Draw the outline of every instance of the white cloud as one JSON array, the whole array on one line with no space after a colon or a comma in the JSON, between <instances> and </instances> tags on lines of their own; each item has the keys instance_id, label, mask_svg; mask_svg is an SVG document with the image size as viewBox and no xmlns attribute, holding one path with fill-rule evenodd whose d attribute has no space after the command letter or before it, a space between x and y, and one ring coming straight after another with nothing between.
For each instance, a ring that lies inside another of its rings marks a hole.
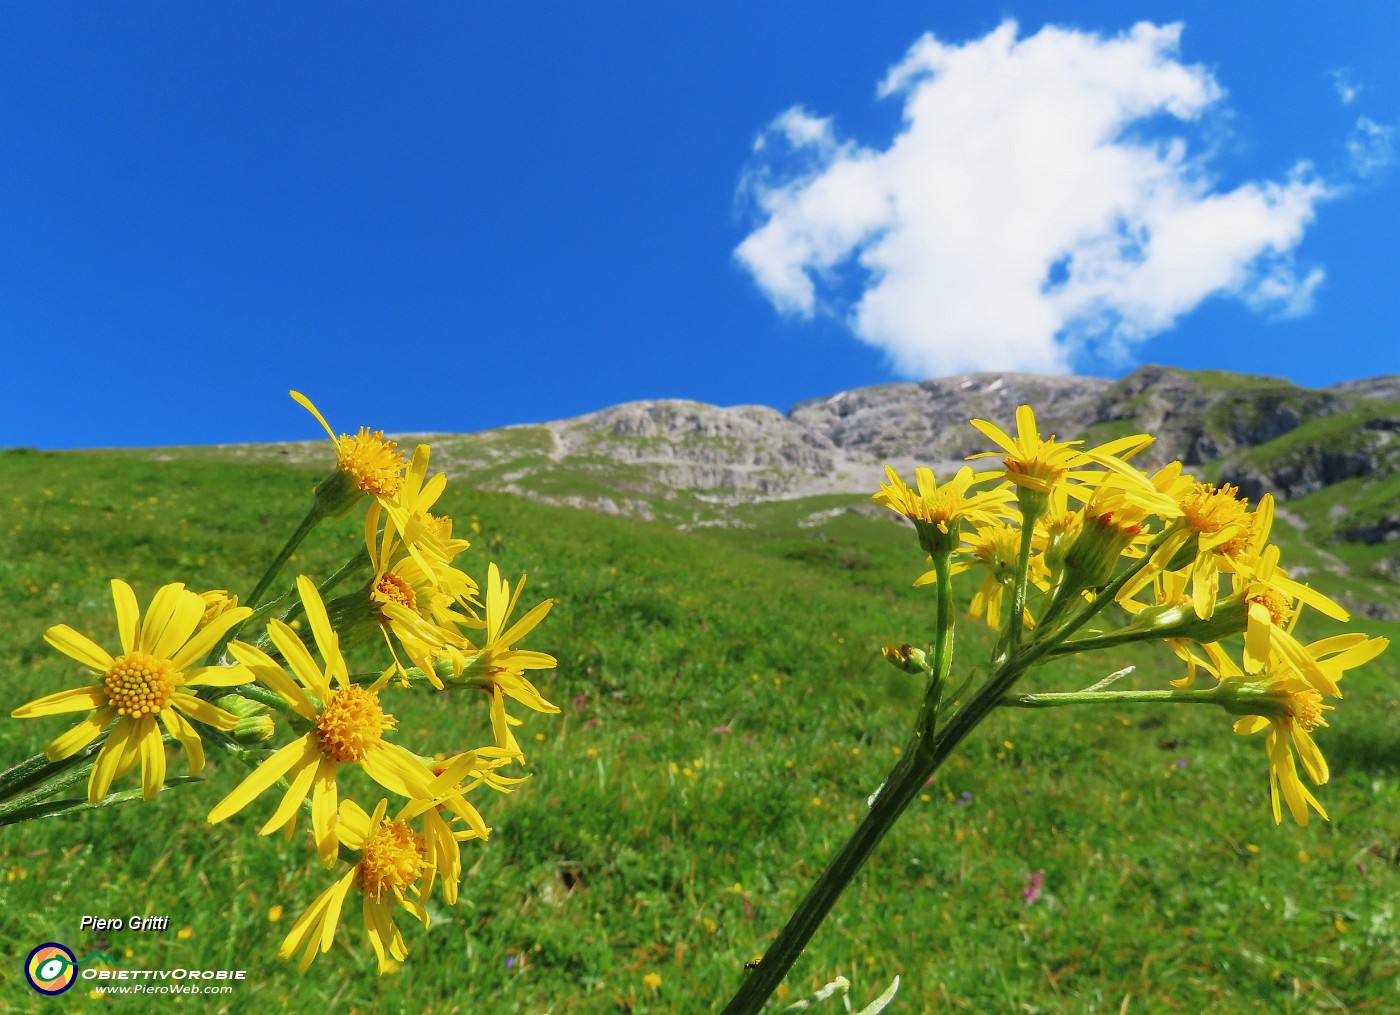
<instances>
[{"instance_id":1,"label":"white cloud","mask_svg":"<svg viewBox=\"0 0 1400 1015\"><path fill-rule=\"evenodd\" d=\"M1356 82L1353 71L1349 68L1334 68L1329 73L1334 87L1343 105L1350 105L1356 98L1362 89L1361 85Z\"/></svg>"},{"instance_id":2,"label":"white cloud","mask_svg":"<svg viewBox=\"0 0 1400 1015\"><path fill-rule=\"evenodd\" d=\"M1363 116L1357 119L1356 127L1348 138L1346 146L1352 169L1360 178L1370 177L1394 161L1394 142L1395 128L1378 124L1367 117Z\"/></svg>"},{"instance_id":3,"label":"white cloud","mask_svg":"<svg viewBox=\"0 0 1400 1015\"><path fill-rule=\"evenodd\" d=\"M1329 188L1301 163L1280 181L1250 181L1221 192L1181 137L1163 137L1162 121L1197 122L1224 94L1208 70L1176 60L1180 26L1139 25L1115 39L1052 26L1022 40L1008 21L983 38L955 46L925 34L886 75L878 94L903 99L903 127L884 150L840 139L832 121L796 107L780 115L759 139L739 193L758 221L735 254L779 311L802 316L838 314L859 338L884 350L901 374L925 376L979 369L1066 371L1079 353L1124 359L1135 343L1169 328L1210 295L1231 294L1256 310L1285 315L1305 312L1323 273L1296 268L1292 253Z\"/></svg>"}]
</instances>

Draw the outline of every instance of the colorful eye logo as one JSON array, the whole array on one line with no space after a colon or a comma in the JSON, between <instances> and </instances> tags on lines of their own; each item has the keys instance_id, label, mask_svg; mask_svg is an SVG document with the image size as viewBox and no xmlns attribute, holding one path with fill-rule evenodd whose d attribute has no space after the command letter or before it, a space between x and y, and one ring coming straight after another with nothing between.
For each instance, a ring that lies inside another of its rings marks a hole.
<instances>
[{"instance_id":1,"label":"colorful eye logo","mask_svg":"<svg viewBox=\"0 0 1400 1015\"><path fill-rule=\"evenodd\" d=\"M63 993L71 987L76 979L76 957L65 945L49 942L40 945L30 952L25 964L25 976L30 986L39 993L52 996Z\"/></svg>"}]
</instances>

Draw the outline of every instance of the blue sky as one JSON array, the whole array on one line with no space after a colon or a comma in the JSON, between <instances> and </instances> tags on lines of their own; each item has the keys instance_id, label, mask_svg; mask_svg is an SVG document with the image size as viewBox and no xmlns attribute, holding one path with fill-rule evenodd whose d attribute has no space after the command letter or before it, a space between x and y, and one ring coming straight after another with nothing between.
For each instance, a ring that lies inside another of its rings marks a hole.
<instances>
[{"instance_id":1,"label":"blue sky","mask_svg":"<svg viewBox=\"0 0 1400 1015\"><path fill-rule=\"evenodd\" d=\"M783 407L842 389L960 369L1057 369L1117 377L1143 362L1277 374L1310 386L1400 370L1400 194L1390 158L1400 120L1400 7L1389 3L1275 4L1265 19L1252 6L1184 3L979 5L820 3L409 5L13 0L0 6L0 340L5 356L0 446L76 447L279 440L321 433L285 391L305 390L339 430L466 431L559 418L634 399L668 397Z\"/></svg>"}]
</instances>

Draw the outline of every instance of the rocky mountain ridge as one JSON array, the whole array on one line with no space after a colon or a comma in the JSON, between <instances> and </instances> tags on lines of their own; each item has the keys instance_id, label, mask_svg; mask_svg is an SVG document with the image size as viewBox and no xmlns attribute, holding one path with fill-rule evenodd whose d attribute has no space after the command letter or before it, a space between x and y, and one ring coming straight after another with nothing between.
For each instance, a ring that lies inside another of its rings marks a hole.
<instances>
[{"instance_id":1,"label":"rocky mountain ridge","mask_svg":"<svg viewBox=\"0 0 1400 1015\"><path fill-rule=\"evenodd\" d=\"M685 491L716 505L876 489L886 462L905 474L924 464L944 476L991 445L967 420L981 417L1013 431L1016 406L1032 404L1043 433L1084 437L1092 443L1135 432L1153 433L1159 439L1141 458L1149 466L1179 459L1198 473L1238 485L1252 498L1270 491L1282 499L1301 496L1350 477L1389 475L1400 463L1400 377L1377 377L1313 391L1276 378L1145 366L1120 380L1004 373L975 373L924 381L863 387L796 404L786 414L765 406L718 407L680 399L630 402L571 419L436 440L448 471L474 472L483 485L550 500L552 486L571 487L563 502L650 517L657 500ZM588 478L608 489L589 501ZM1385 527L1361 538L1394 538Z\"/></svg>"},{"instance_id":2,"label":"rocky mountain ridge","mask_svg":"<svg viewBox=\"0 0 1400 1015\"><path fill-rule=\"evenodd\" d=\"M1138 461L1149 468L1178 458L1201 478L1236 484L1252 500L1269 491L1285 502L1334 488L1348 490L1344 500L1325 506L1326 537L1375 544L1400 538L1400 376L1378 376L1317 390L1301 388L1281 378L1145 365L1120 380L983 372L922 381L867 386L801 402L785 412L766 406L719 407L693 401L666 399L629 402L577 417L468 434L398 434L401 443L431 442L433 467L477 488L520 494L552 503L664 521L684 527L733 523L734 510L757 504L826 495L871 495L889 465L911 480L915 466L929 465L941 479L993 445L967 422L980 417L1013 432L1016 406L1033 406L1041 432L1092 444L1143 431L1158 438ZM197 449L154 449L162 457L188 454L245 460L324 461L324 442ZM1355 480L1362 488L1337 486Z\"/></svg>"}]
</instances>

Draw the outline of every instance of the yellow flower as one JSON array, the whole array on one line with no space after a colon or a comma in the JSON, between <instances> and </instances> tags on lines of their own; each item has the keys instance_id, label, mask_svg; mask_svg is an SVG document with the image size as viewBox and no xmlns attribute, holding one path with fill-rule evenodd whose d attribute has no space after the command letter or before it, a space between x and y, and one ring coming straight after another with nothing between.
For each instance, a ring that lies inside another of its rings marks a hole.
<instances>
[{"instance_id":1,"label":"yellow flower","mask_svg":"<svg viewBox=\"0 0 1400 1015\"><path fill-rule=\"evenodd\" d=\"M1286 661L1278 660L1252 686L1264 686L1268 691L1266 715L1250 714L1234 723L1234 732L1245 736L1270 726L1265 746L1268 753L1272 812L1276 823L1281 823L1280 796L1299 825L1308 825L1310 806L1326 820L1328 815L1299 779L1293 755L1295 751L1311 781L1319 785L1329 781L1328 765L1310 734L1317 728L1327 726L1324 715L1334 707L1323 703L1319 690ZM1388 640L1351 632L1309 644L1305 650L1315 666L1327 671L1327 679L1334 688L1346 671L1371 661L1388 646Z\"/></svg>"},{"instance_id":2,"label":"yellow flower","mask_svg":"<svg viewBox=\"0 0 1400 1015\"><path fill-rule=\"evenodd\" d=\"M1001 607L1006 590L1014 585L1018 572L1021 531L1007 524L978 530L966 539L974 563L985 568L987 573L972 600L968 614L969 619L976 620L985 615L988 626L996 632L1001 629ZM1030 559L1029 580L1043 590L1048 587L1046 568L1040 555L1034 553ZM1027 608L1024 612L1024 621L1027 627L1033 626L1034 620Z\"/></svg>"},{"instance_id":3,"label":"yellow flower","mask_svg":"<svg viewBox=\"0 0 1400 1015\"><path fill-rule=\"evenodd\" d=\"M654 972L649 972L643 976L643 983L653 990L659 990L662 985L662 977L658 974Z\"/></svg>"},{"instance_id":4,"label":"yellow flower","mask_svg":"<svg viewBox=\"0 0 1400 1015\"><path fill-rule=\"evenodd\" d=\"M1332 600L1307 586L1289 579L1283 569L1276 566L1280 550L1272 544L1246 569L1237 563L1235 579L1238 594L1242 594L1248 605L1248 619L1245 634L1244 669L1248 672L1260 671L1275 653L1287 659L1302 677L1323 693L1340 697L1336 684L1310 653L1303 649L1292 635L1304 603L1333 618L1346 623L1350 614Z\"/></svg>"},{"instance_id":5,"label":"yellow flower","mask_svg":"<svg viewBox=\"0 0 1400 1015\"><path fill-rule=\"evenodd\" d=\"M1135 616L1147 611L1160 617L1170 611L1179 617L1194 613L1188 589L1189 576L1180 572L1160 571L1150 574L1148 583L1154 590L1154 602L1150 605L1141 603L1120 593L1118 601L1125 611ZM1204 670L1217 679L1242 675L1242 671L1230 661L1218 643L1205 643L1200 646L1206 653L1209 661L1200 659L1190 648L1193 643L1185 637L1165 637L1165 641L1172 650L1188 666L1185 677L1169 681L1174 687L1187 688L1193 684L1198 670Z\"/></svg>"},{"instance_id":6,"label":"yellow flower","mask_svg":"<svg viewBox=\"0 0 1400 1015\"><path fill-rule=\"evenodd\" d=\"M519 745L510 729L519 722L505 712L504 699L509 697L540 713L557 713L559 708L546 700L524 675L524 671L554 668L556 659L546 653L516 648L515 644L537 626L548 613L555 601L547 599L533 607L524 617L507 627L507 623L516 606L525 583L523 575L513 594L494 562L489 565L485 603L485 644L470 657L453 655L454 680L481 687L489 694L491 722L497 746L520 755Z\"/></svg>"},{"instance_id":7,"label":"yellow flower","mask_svg":"<svg viewBox=\"0 0 1400 1015\"><path fill-rule=\"evenodd\" d=\"M365 930L378 961L380 975L395 968L394 960L407 960L407 946L393 918L396 906L405 909L426 926L430 920L424 905L430 890L435 849L457 847L449 835L450 847L415 831L403 811L395 820L387 820L387 800L381 799L372 817L348 799L338 808L342 842L360 854L360 860L341 878L321 894L294 924L277 953L284 960L301 951L298 969L305 972L318 953L330 950L343 906L352 886L361 892Z\"/></svg>"},{"instance_id":8,"label":"yellow flower","mask_svg":"<svg viewBox=\"0 0 1400 1015\"><path fill-rule=\"evenodd\" d=\"M1247 499L1239 496L1237 488L1227 484L1221 487L1189 481L1192 477L1181 477L1171 488L1179 504L1184 525L1166 540L1154 556L1154 565L1162 569L1176 570L1189 565L1194 611L1199 618L1208 619L1212 616L1219 593L1220 570L1234 570L1234 562L1248 560L1247 554L1260 550L1272 525L1274 502L1271 495L1264 495L1255 511L1249 511Z\"/></svg>"},{"instance_id":9,"label":"yellow flower","mask_svg":"<svg viewBox=\"0 0 1400 1015\"><path fill-rule=\"evenodd\" d=\"M890 466L885 466L888 481L871 499L903 515L914 523L922 546L927 553L948 553L960 544L962 523L967 522L975 526L994 526L1001 518L1014 517L1015 513L1009 506L1013 496L1010 490L1003 487L968 495L969 487L989 476L976 474L970 467L963 466L952 480L939 487L930 468L921 467L916 470L917 493L909 488Z\"/></svg>"},{"instance_id":10,"label":"yellow flower","mask_svg":"<svg viewBox=\"0 0 1400 1015\"><path fill-rule=\"evenodd\" d=\"M241 666L202 666L196 665L229 630L252 613L247 607L232 608L205 624L205 600L179 583L166 584L155 594L142 621L134 591L123 580L111 580L122 654L116 657L65 624L48 629L44 639L56 649L95 671L102 679L97 684L52 694L21 706L11 714L17 719L93 710L88 717L50 744L45 753L53 762L74 755L111 726L106 741L97 756L88 784L88 801L95 805L107 795L112 781L141 763L143 797L153 798L165 781L166 757L157 715L170 735L183 746L192 775L204 769L203 746L197 731L185 716L218 729L231 730L238 723L237 717L197 697L187 688L237 686L251 679Z\"/></svg>"},{"instance_id":11,"label":"yellow flower","mask_svg":"<svg viewBox=\"0 0 1400 1015\"><path fill-rule=\"evenodd\" d=\"M375 573L369 587L369 597L387 641L390 631L398 639L414 664L441 690L442 685L433 668L433 660L447 653L449 646L461 649L467 644L457 626L482 626L475 617L460 613L453 608L456 602L447 590L451 588L463 593L475 593L476 587L466 575L446 563L438 562L438 576L426 572L420 564L421 555L395 557L397 539L394 527L386 525L381 538L376 542L372 529L366 529L366 548Z\"/></svg>"},{"instance_id":12,"label":"yellow flower","mask_svg":"<svg viewBox=\"0 0 1400 1015\"><path fill-rule=\"evenodd\" d=\"M987 421L976 419L970 421L973 426L1004 450L1004 476L1022 490L1045 496L1061 484L1071 480L1094 485L1106 475L1098 471L1085 471L1088 466L1098 465L1130 478L1141 475L1121 461L1146 447L1155 438L1144 434L1131 435L1111 441L1090 450L1076 448L1082 441L1057 442L1056 437L1041 438L1038 432L1034 412L1029 405L1020 405L1016 412L1017 436L1013 438L999 427ZM1000 456L1002 452L985 452L972 455L969 459ZM1085 498L1071 482L1065 489L1081 499Z\"/></svg>"},{"instance_id":13,"label":"yellow flower","mask_svg":"<svg viewBox=\"0 0 1400 1015\"><path fill-rule=\"evenodd\" d=\"M395 541L402 541L405 549L435 585L445 583L447 593L456 598L468 599L476 594L476 585L461 572L448 566L455 557L469 547L469 541L452 538L452 520L445 516L434 516L430 511L446 487L446 477L441 472L426 480L430 450L428 445L422 443L416 447L399 492L381 505L377 502L371 506L366 523L366 544L373 544L381 509L388 517L384 538L386 558Z\"/></svg>"},{"instance_id":14,"label":"yellow flower","mask_svg":"<svg viewBox=\"0 0 1400 1015\"><path fill-rule=\"evenodd\" d=\"M395 496L399 491L403 481L404 458L395 441L386 440L382 430L372 432L366 427L361 427L356 436L343 435L337 436L315 406L301 392L291 391L290 396L314 415L331 438L337 458L337 467L360 492L382 502Z\"/></svg>"},{"instance_id":15,"label":"yellow flower","mask_svg":"<svg viewBox=\"0 0 1400 1015\"><path fill-rule=\"evenodd\" d=\"M323 866L333 865L339 844L336 816L338 804L337 777L339 766L356 764L388 791L409 798L425 797L434 778L421 759L404 748L385 740L382 735L397 724L393 716L384 713L378 694L395 669L389 669L369 688L352 685L338 642L316 588L306 576L297 577L302 604L324 663L323 671L291 628L276 619L268 623L269 636L300 682L300 687L276 662L256 647L235 640L229 650L253 675L280 696L311 728L305 735L275 752L209 813L207 821L217 823L242 809L284 775L291 785L261 833L267 835L294 821L301 803L311 793L313 832ZM480 826L480 816L457 797L451 803L456 813Z\"/></svg>"}]
</instances>

